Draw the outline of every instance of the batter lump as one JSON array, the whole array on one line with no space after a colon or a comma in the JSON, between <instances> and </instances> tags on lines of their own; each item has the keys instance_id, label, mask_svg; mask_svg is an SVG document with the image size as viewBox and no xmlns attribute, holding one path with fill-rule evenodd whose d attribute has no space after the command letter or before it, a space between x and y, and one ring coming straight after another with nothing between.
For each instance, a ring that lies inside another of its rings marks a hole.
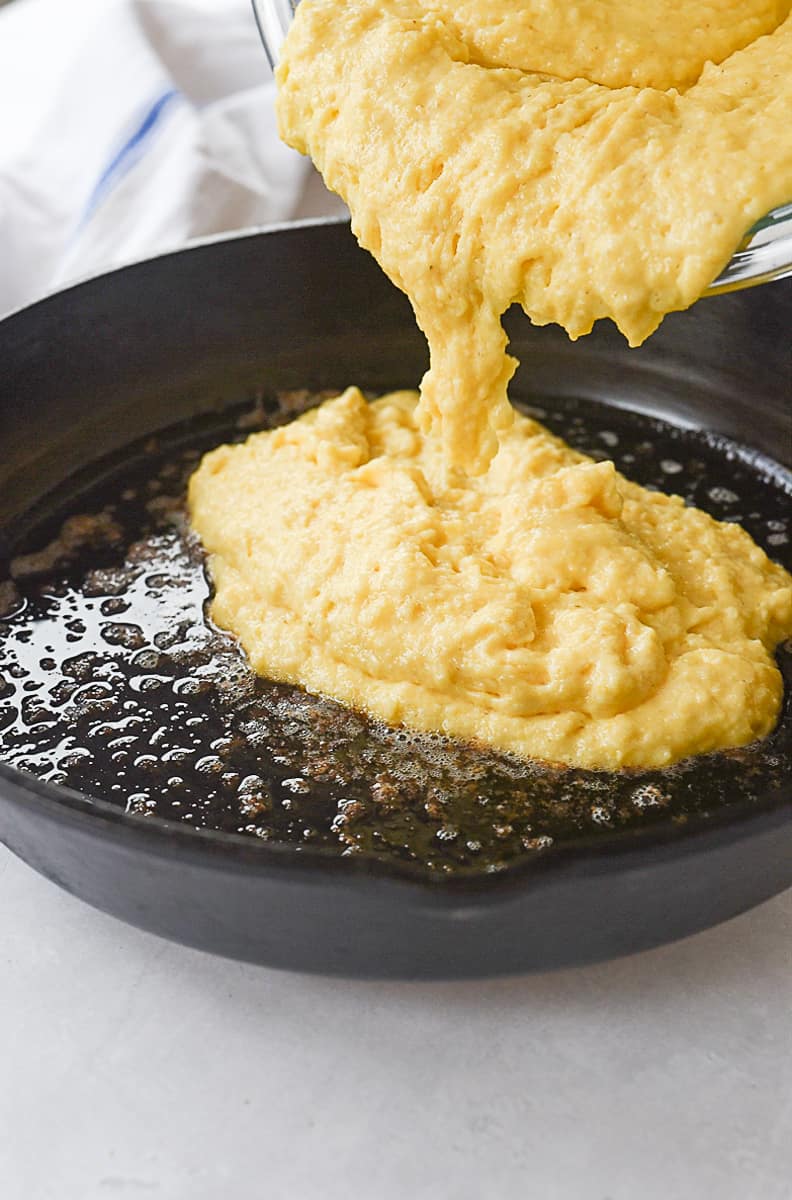
<instances>
[{"instance_id":1,"label":"batter lump","mask_svg":"<svg viewBox=\"0 0 792 1200\"><path fill-rule=\"evenodd\" d=\"M516 414L488 471L480 477L449 476L439 440L422 432L416 393L393 393L370 405L354 387L281 429L252 435L244 445L221 447L206 456L190 484L191 517L209 554L216 593L211 614L217 623L238 635L256 672L293 682L398 724L484 742L519 755L595 768L663 765L691 754L749 742L769 732L777 717L783 686L771 652L785 630L792 633L792 580L735 524L718 522L674 497L646 490L618 475L612 463L589 460L524 416Z\"/></svg>"},{"instance_id":2,"label":"batter lump","mask_svg":"<svg viewBox=\"0 0 792 1200\"><path fill-rule=\"evenodd\" d=\"M718 274L753 221L792 196L792 20L788 1L593 0L574 4L531 0L301 0L278 71L280 129L289 144L312 156L330 186L348 202L356 236L409 297L430 346L430 367L418 395L398 392L369 405L355 388L285 427L208 454L190 483L191 519L210 556L216 622L237 634L256 672L331 696L389 721L483 742L525 756L595 768L664 765L692 754L744 744L769 732L777 718L783 685L771 653L792 627L792 581L738 528L626 481L609 462L589 461L509 406L506 388L513 369L499 318L516 301L536 324L559 323L575 339L609 316L635 346L653 332L666 312L690 306Z\"/></svg>"},{"instance_id":3,"label":"batter lump","mask_svg":"<svg viewBox=\"0 0 792 1200\"><path fill-rule=\"evenodd\" d=\"M469 473L482 472L496 451L499 433L512 419L505 388L516 364L508 356L499 317L516 301L539 326L555 321L576 339L602 317L612 317L633 346L646 339L669 311L688 308L718 275L751 225L776 205L792 200L792 22L788 4L756 0L586 0L580 3L530 0L301 0L278 70L280 128L288 143L311 156L329 185L348 202L356 236L409 298L430 346L430 371L423 381L420 420L443 438L449 460Z\"/></svg>"}]
</instances>

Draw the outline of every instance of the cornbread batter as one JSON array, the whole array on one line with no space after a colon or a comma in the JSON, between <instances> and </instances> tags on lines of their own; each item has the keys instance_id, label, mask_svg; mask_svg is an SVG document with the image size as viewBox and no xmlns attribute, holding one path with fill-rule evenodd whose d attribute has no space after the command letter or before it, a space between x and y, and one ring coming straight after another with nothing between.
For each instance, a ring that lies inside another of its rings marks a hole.
<instances>
[{"instance_id":1,"label":"cornbread batter","mask_svg":"<svg viewBox=\"0 0 792 1200\"><path fill-rule=\"evenodd\" d=\"M506 356L500 315L518 301L536 324L560 323L574 339L588 332L597 318L611 316L634 346L648 337L668 311L687 308L717 276L754 220L792 197L792 21L789 0L652 0L599 0L573 4L542 0L301 0L278 70L280 131L290 144L311 155L328 184L349 203L355 234L409 298L430 344L431 368L422 385L421 423L441 435L450 461L472 474L485 469L512 417L505 391L515 363Z\"/></svg>"},{"instance_id":2,"label":"cornbread batter","mask_svg":"<svg viewBox=\"0 0 792 1200\"><path fill-rule=\"evenodd\" d=\"M558 322L575 338L611 316L634 345L649 335L668 311L688 307L718 273L753 220L792 196L792 25L789 2L595 0L587 5L523 0L302 0L278 71L280 124L286 141L312 156L330 185L349 203L356 235L409 297L430 345L431 365L420 394L397 393L369 406L355 388L284 428L208 454L190 484L191 519L211 556L215 620L238 635L256 671L329 695L393 722L487 742L520 755L596 768L663 765L695 753L746 743L769 732L778 715L782 686L771 652L792 623L792 582L740 529L628 482L609 463L589 461L510 408L505 390L513 370L499 317L516 300L537 324Z\"/></svg>"},{"instance_id":3,"label":"cornbread batter","mask_svg":"<svg viewBox=\"0 0 792 1200\"><path fill-rule=\"evenodd\" d=\"M224 446L206 456L189 485L192 521L208 551L216 590L212 617L238 635L256 671L329 695L393 722L483 741L525 756L602 768L661 765L697 752L746 743L769 732L777 716L783 685L770 655L783 630L792 631L792 581L736 525L717 522L677 498L647 491L619 476L611 463L590 461L520 414L502 434L500 450L485 475L472 479L447 473L441 443L420 430L415 393L395 393L369 405L355 388L287 426L251 437L243 446Z\"/></svg>"}]
</instances>

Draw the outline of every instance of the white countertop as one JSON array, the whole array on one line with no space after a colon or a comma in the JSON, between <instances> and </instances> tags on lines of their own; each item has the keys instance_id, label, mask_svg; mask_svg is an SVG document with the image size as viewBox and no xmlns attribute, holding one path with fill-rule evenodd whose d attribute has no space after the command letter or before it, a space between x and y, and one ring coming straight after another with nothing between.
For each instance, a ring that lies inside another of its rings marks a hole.
<instances>
[{"instance_id":1,"label":"white countertop","mask_svg":"<svg viewBox=\"0 0 792 1200\"><path fill-rule=\"evenodd\" d=\"M92 910L49 884L0 847L0 1190L5 1200L96 1200L159 1197L178 1200L357 1200L788 1200L792 1194L792 891L727 925L676 945L597 967L513 980L446 984L361 983L281 973L222 960L157 939Z\"/></svg>"}]
</instances>

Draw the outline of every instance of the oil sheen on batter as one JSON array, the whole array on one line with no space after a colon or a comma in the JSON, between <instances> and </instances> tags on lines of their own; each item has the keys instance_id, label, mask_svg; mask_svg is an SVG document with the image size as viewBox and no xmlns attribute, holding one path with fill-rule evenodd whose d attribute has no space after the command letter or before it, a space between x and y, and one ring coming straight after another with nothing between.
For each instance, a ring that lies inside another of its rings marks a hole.
<instances>
[{"instance_id":1,"label":"oil sheen on batter","mask_svg":"<svg viewBox=\"0 0 792 1200\"><path fill-rule=\"evenodd\" d=\"M239 637L256 672L297 683L395 723L488 743L519 755L595 768L662 765L702 751L744 744L769 732L777 717L783 686L771 652L783 634L792 632L792 580L735 524L720 523L676 498L648 491L620 477L611 463L588 460L523 415L515 415L486 474L472 478L447 470L442 443L421 430L416 393L395 393L369 405L355 388L282 428L254 435L243 445L221 447L206 456L189 484L192 521L208 552L216 591L212 617Z\"/></svg>"},{"instance_id":2,"label":"oil sheen on batter","mask_svg":"<svg viewBox=\"0 0 792 1200\"><path fill-rule=\"evenodd\" d=\"M285 140L314 159L329 186L349 203L355 234L409 298L430 345L431 364L422 386L421 424L442 436L449 460L472 475L485 469L512 417L505 390L515 364L507 355L499 317L514 302L521 304L536 324L559 323L576 339L600 317L611 317L634 346L650 335L667 312L690 306L719 273L751 225L773 207L792 199L792 28L789 0L452 0L301 0L278 71L280 128Z\"/></svg>"}]
</instances>

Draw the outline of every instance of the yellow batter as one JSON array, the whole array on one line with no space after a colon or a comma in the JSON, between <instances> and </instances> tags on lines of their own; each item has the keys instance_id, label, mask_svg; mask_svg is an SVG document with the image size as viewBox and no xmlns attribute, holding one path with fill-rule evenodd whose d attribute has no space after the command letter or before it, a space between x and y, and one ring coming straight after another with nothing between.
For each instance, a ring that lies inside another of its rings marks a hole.
<instances>
[{"instance_id":1,"label":"yellow batter","mask_svg":"<svg viewBox=\"0 0 792 1200\"><path fill-rule=\"evenodd\" d=\"M277 679L292 681L393 722L490 743L520 755L600 768L665 764L690 754L750 741L769 732L777 716L783 685L770 653L785 629L792 632L792 581L736 525L717 522L679 499L647 491L621 477L610 463L586 459L524 416L515 417L489 470L477 479L448 476L440 444L418 428L415 393L396 393L369 405L355 388L287 426L208 453L190 484L192 519L208 551L216 590L212 617L238 635L255 670Z\"/></svg>"},{"instance_id":2,"label":"yellow batter","mask_svg":"<svg viewBox=\"0 0 792 1200\"><path fill-rule=\"evenodd\" d=\"M290 144L311 155L327 181L350 205L354 232L397 285L407 292L430 345L431 368L422 385L422 420L442 435L451 461L471 474L485 469L511 416L505 389L515 363L506 356L500 315L517 301L537 325L557 321L576 339L600 317L612 317L633 345L654 331L665 313L690 306L721 270L754 220L792 197L792 21L789 0L579 0L301 0L278 70L280 131Z\"/></svg>"},{"instance_id":3,"label":"yellow batter","mask_svg":"<svg viewBox=\"0 0 792 1200\"><path fill-rule=\"evenodd\" d=\"M313 157L329 185L349 202L356 234L410 299L430 345L431 365L420 394L394 394L369 407L355 388L287 427L208 454L190 483L191 518L207 549L216 586L214 620L238 635L256 671L329 695L393 722L484 741L526 756L598 768L657 765L765 735L777 719L782 683L771 656L777 640L792 629L792 582L741 530L625 481L609 463L589 462L509 407L505 389L513 371L499 317L516 300L537 324L559 322L575 338L611 316L634 345L652 333L666 312L689 306L719 272L754 219L792 196L792 21L789 3L766 0L586 0L301 0L279 70L279 115L284 138Z\"/></svg>"}]
</instances>

